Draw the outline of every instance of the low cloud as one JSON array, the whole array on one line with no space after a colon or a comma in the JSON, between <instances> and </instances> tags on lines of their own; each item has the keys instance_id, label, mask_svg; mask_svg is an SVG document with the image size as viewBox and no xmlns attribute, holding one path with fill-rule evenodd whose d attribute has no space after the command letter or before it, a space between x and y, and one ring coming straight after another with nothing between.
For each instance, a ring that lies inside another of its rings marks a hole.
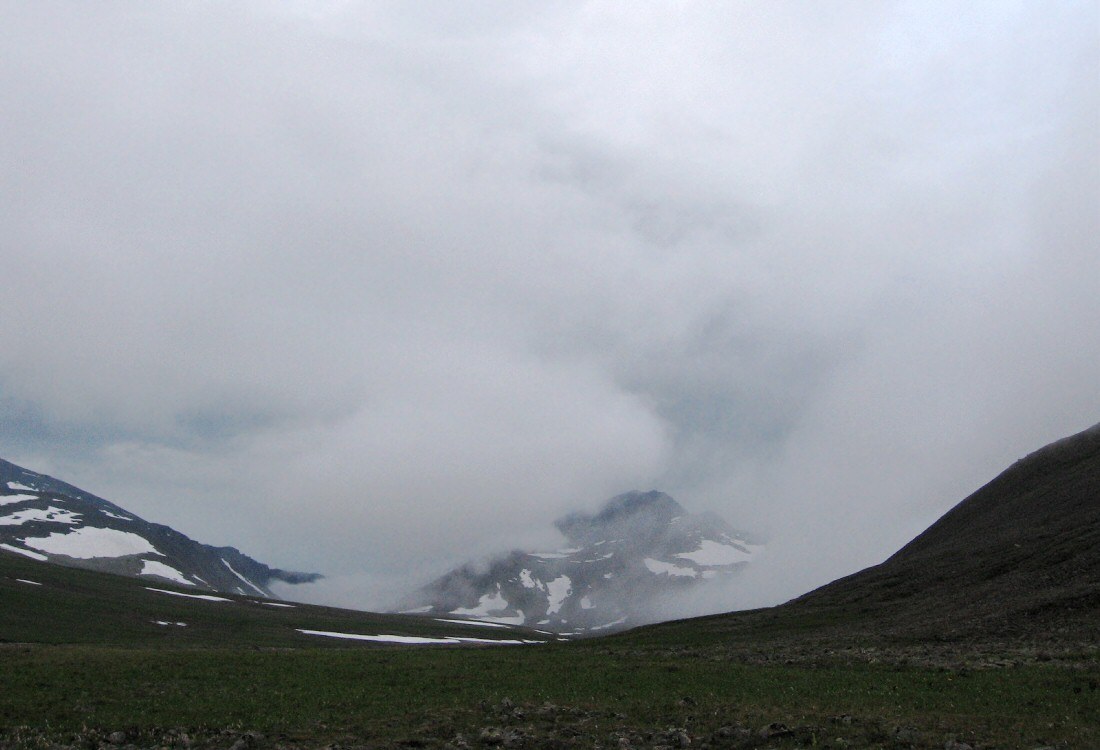
<instances>
[{"instance_id":1,"label":"low cloud","mask_svg":"<svg viewBox=\"0 0 1100 750\"><path fill-rule=\"evenodd\" d=\"M273 565L327 572L327 583L299 595L368 607L461 561L545 541L553 519L629 489L663 488L692 510L715 510L735 525L769 535L770 550L741 588L700 607L774 602L881 559L1018 456L1100 419L1096 325L1100 320L1097 10L1086 5L1008 8L996 2L943 7L787 4L621 8L596 4L485 4L480 11L424 13L398 3L300 2L26 5L0 10L8 45L0 76L10 111L0 124L0 207L6 300L0 322L0 456L61 477L209 543L234 545Z\"/></svg>"}]
</instances>

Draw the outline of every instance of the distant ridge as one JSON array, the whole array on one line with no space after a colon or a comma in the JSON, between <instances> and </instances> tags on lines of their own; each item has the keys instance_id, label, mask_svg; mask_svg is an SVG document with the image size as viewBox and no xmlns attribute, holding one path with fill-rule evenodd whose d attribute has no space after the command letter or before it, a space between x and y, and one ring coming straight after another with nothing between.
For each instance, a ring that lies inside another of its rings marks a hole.
<instances>
[{"instance_id":1,"label":"distant ridge","mask_svg":"<svg viewBox=\"0 0 1100 750\"><path fill-rule=\"evenodd\" d=\"M167 526L148 522L113 503L67 483L0 459L0 553L16 554L33 559L229 593L277 598L268 585L272 582L302 583L317 580L320 574L291 572L272 568L245 555L233 547L213 547L195 541Z\"/></svg>"}]
</instances>

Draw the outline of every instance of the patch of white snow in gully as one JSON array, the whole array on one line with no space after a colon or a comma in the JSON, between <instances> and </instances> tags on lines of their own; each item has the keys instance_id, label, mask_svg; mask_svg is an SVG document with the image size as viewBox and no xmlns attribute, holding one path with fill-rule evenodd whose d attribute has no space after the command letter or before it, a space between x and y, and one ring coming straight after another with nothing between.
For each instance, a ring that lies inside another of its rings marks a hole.
<instances>
[{"instance_id":1,"label":"patch of white snow in gully","mask_svg":"<svg viewBox=\"0 0 1100 750\"><path fill-rule=\"evenodd\" d=\"M156 561L143 560L143 567L139 574L157 576L179 583L190 586L196 585L191 581L187 580L181 572L174 568L166 564Z\"/></svg>"},{"instance_id":2,"label":"patch of white snow in gully","mask_svg":"<svg viewBox=\"0 0 1100 750\"><path fill-rule=\"evenodd\" d=\"M223 558L222 561L225 566L237 577L246 584L256 591L262 596L266 596L269 595L238 572ZM241 594L247 594L243 590Z\"/></svg>"},{"instance_id":3,"label":"patch of white snow in gully","mask_svg":"<svg viewBox=\"0 0 1100 750\"><path fill-rule=\"evenodd\" d=\"M145 587L147 590L179 597L208 601L229 602L233 600L221 597L210 595L190 594L150 587Z\"/></svg>"},{"instance_id":4,"label":"patch of white snow in gully","mask_svg":"<svg viewBox=\"0 0 1100 750\"><path fill-rule=\"evenodd\" d=\"M475 620L449 619L445 618L433 618L439 622L486 627L497 628L509 628L510 625L498 622L491 622Z\"/></svg>"},{"instance_id":5,"label":"patch of white snow in gully","mask_svg":"<svg viewBox=\"0 0 1100 750\"><path fill-rule=\"evenodd\" d=\"M499 645L517 645L543 643L541 641L505 640L461 637L434 637L408 636L388 634L369 635L300 629L295 629L299 632L308 635L375 642L414 645L456 645L466 643L475 643Z\"/></svg>"}]
</instances>

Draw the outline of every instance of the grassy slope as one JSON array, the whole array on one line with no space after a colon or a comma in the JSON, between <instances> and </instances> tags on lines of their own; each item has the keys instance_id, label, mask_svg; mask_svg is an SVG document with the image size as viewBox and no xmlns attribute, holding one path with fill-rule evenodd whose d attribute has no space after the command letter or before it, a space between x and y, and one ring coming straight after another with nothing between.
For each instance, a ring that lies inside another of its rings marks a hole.
<instances>
[{"instance_id":1,"label":"grassy slope","mask_svg":"<svg viewBox=\"0 0 1100 750\"><path fill-rule=\"evenodd\" d=\"M296 628L347 633L405 635L409 636L542 639L547 637L522 628L493 628L443 623L424 617L378 614L315 606L274 607L257 598L216 594L231 601L201 601L150 591L147 587L203 594L186 587L49 564L0 552L0 642L109 645L155 647L239 646L244 647L371 647L370 643L324 638L297 633ZM155 625L155 621L186 622L186 627ZM31 580L42 585L24 584L17 579Z\"/></svg>"},{"instance_id":2,"label":"grassy slope","mask_svg":"<svg viewBox=\"0 0 1100 750\"><path fill-rule=\"evenodd\" d=\"M183 727L196 736L208 736L228 727L252 730L299 743L412 741L434 746L460 732L474 735L483 726L514 725L537 736L583 738L582 746L612 741L615 732L656 733L670 726L684 727L700 743L728 724L757 727L774 721L805 728L802 735L845 736L856 746L888 740L895 725L916 727L919 747L942 747L946 737L1016 748L1065 740L1078 748L1100 744L1100 703L1095 688L1100 672L1036 666L974 672L857 664L829 666L755 666L667 653L626 654L588 644L470 650L376 649L266 651L7 646L0 649L0 727L49 726L61 737L86 725L154 737L168 728ZM524 717L502 717L492 708L507 696L525 709ZM558 708L540 720L539 708L549 702ZM847 714L855 718L847 726L830 719Z\"/></svg>"},{"instance_id":3,"label":"grassy slope","mask_svg":"<svg viewBox=\"0 0 1100 750\"><path fill-rule=\"evenodd\" d=\"M835 746L839 736L853 747L893 746L894 726L915 727L913 747L942 747L946 737L995 743L1004 748L1063 741L1079 747L1100 745L1097 685L1100 674L1094 662L1082 661L1073 669L1040 665L988 670L898 665L810 658L791 664L753 665L706 637L664 636L650 631L571 644L474 649L436 648L359 648L355 642L307 638L293 628L454 636L457 628L427 620L313 607L274 609L240 596L233 602L196 602L147 591L140 581L4 556L0 556L0 638L12 642L0 646L0 746L35 747L47 739L93 746L110 731L124 730L141 747L175 743L174 727L186 730L195 746L228 747L238 732L251 729L265 734L259 745L307 747L330 743L384 747L400 741L432 748L462 733L477 747L480 730L489 726L517 732L519 747L613 746L624 735L636 746L663 744L668 727L684 727L696 746ZM757 727L780 721L798 730L788 738L730 740L715 734L723 726ZM188 629L152 626L151 619L187 621ZM497 708L505 696L519 704L522 716ZM466 634L486 636L491 629L471 626ZM16 577L39 581L42 587L19 582Z\"/></svg>"}]
</instances>

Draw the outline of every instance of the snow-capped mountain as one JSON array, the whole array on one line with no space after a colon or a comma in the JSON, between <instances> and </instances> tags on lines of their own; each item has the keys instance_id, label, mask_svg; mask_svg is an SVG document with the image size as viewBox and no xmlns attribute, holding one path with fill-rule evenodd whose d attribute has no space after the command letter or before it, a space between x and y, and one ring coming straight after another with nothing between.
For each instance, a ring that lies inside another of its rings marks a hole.
<instances>
[{"instance_id":1,"label":"snow-capped mountain","mask_svg":"<svg viewBox=\"0 0 1100 750\"><path fill-rule=\"evenodd\" d=\"M0 459L0 552L14 553L38 560L145 578L152 582L165 582L230 593L277 598L268 586L274 580L299 583L315 581L321 576L273 569L230 547L205 546L166 526L145 521L117 505L58 480L25 469Z\"/></svg>"},{"instance_id":2,"label":"snow-capped mountain","mask_svg":"<svg viewBox=\"0 0 1100 750\"><path fill-rule=\"evenodd\" d=\"M648 620L645 612L661 597L733 574L749 563L760 546L750 535L736 531L714 514L691 515L667 494L655 491L625 493L609 500L597 515L571 514L556 522L569 547L545 552L512 552L483 566L465 565L433 581L405 604L404 611L454 615L563 632L580 633L626 628Z\"/></svg>"}]
</instances>

